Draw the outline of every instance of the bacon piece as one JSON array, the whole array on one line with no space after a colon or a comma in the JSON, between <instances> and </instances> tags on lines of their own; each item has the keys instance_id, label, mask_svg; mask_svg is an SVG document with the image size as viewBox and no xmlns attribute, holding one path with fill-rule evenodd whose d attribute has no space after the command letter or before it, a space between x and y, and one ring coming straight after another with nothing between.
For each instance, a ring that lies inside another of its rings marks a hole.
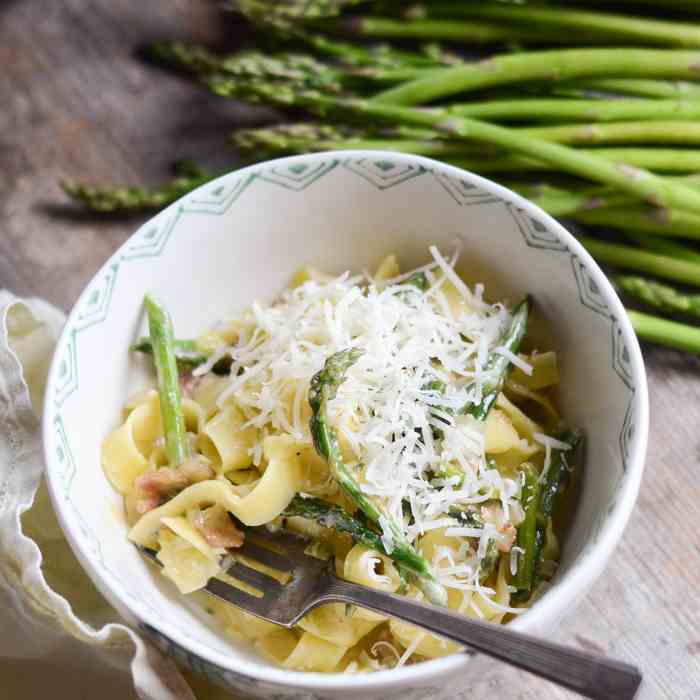
<instances>
[{"instance_id":1,"label":"bacon piece","mask_svg":"<svg viewBox=\"0 0 700 700\"><path fill-rule=\"evenodd\" d=\"M228 513L223 507L217 505L206 509L197 514L194 520L194 524L204 537L209 545L213 547L226 548L236 548L242 546L244 539L244 533L235 526Z\"/></svg>"},{"instance_id":2,"label":"bacon piece","mask_svg":"<svg viewBox=\"0 0 700 700\"><path fill-rule=\"evenodd\" d=\"M137 493L136 502L136 511L142 514L157 507L181 490L194 483L213 478L215 474L212 468L199 457L193 457L176 468L164 467L145 473L136 479L135 488Z\"/></svg>"}]
</instances>

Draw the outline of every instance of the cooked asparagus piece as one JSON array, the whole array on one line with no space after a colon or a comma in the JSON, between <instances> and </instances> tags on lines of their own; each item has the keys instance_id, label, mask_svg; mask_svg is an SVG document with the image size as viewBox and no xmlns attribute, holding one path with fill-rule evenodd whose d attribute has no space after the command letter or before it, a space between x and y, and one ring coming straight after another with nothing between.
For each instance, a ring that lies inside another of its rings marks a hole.
<instances>
[{"instance_id":1,"label":"cooked asparagus piece","mask_svg":"<svg viewBox=\"0 0 700 700\"><path fill-rule=\"evenodd\" d=\"M479 574L481 579L486 579L492 574L496 567L500 556L495 539L489 539L483 558L481 560L479 568Z\"/></svg>"},{"instance_id":2,"label":"cooked asparagus piece","mask_svg":"<svg viewBox=\"0 0 700 700\"><path fill-rule=\"evenodd\" d=\"M528 591L532 590L537 554L537 539L540 491L539 476L533 465L525 462L520 469L522 482L521 499L521 504L526 516L518 528L517 539L517 546L522 550L519 555L517 571L512 580L512 585L519 589Z\"/></svg>"},{"instance_id":3,"label":"cooked asparagus piece","mask_svg":"<svg viewBox=\"0 0 700 700\"><path fill-rule=\"evenodd\" d=\"M467 413L479 420L485 420L491 408L501 391L510 371L510 361L503 355L492 353L488 359L485 369L490 377L483 386L481 399L478 403L465 405L462 409L462 413ZM513 353L517 353L522 340L525 334L531 303L530 298L526 296L514 310L510 325L501 339L501 346Z\"/></svg>"},{"instance_id":4,"label":"cooked asparagus piece","mask_svg":"<svg viewBox=\"0 0 700 700\"><path fill-rule=\"evenodd\" d=\"M171 467L176 467L185 461L189 456L190 451L181 404L181 394L174 343L174 335L172 322L168 313L163 306L150 295L146 295L144 301L148 318L150 338L156 368L160 406L167 455Z\"/></svg>"},{"instance_id":5,"label":"cooked asparagus piece","mask_svg":"<svg viewBox=\"0 0 700 700\"><path fill-rule=\"evenodd\" d=\"M208 355L204 353L198 348L196 340L188 339L173 339L173 351L178 362L184 364L195 366L202 364L207 361ZM147 354L153 355L153 345L150 337L141 337L138 342L131 345L130 350Z\"/></svg>"},{"instance_id":6,"label":"cooked asparagus piece","mask_svg":"<svg viewBox=\"0 0 700 700\"><path fill-rule=\"evenodd\" d=\"M539 505L540 513L540 522L551 517L558 497L565 489L568 483L570 473L565 456L565 452L559 449L552 449L549 468L542 486ZM582 439L581 431L574 430L563 432L555 437L561 441L571 446L571 451L576 449Z\"/></svg>"},{"instance_id":7,"label":"cooked asparagus piece","mask_svg":"<svg viewBox=\"0 0 700 700\"><path fill-rule=\"evenodd\" d=\"M344 380L348 369L361 357L363 351L356 349L348 349L334 354L327 359L323 368L312 378L309 393L309 401L312 411L310 429L316 450L328 462L331 472L343 490L368 518L372 522L388 531L394 544L393 548L389 555L401 566L408 570L414 575L416 583L431 602L444 606L447 601L446 591L437 581L428 562L422 557L406 539L401 527L378 505L362 492L360 485L343 460L336 434L329 422L327 411L327 405L336 395L338 388Z\"/></svg>"},{"instance_id":8,"label":"cooked asparagus piece","mask_svg":"<svg viewBox=\"0 0 700 700\"><path fill-rule=\"evenodd\" d=\"M466 527L479 528L483 528L484 524L484 521L481 515L475 510L468 509L464 509L454 506L449 508L448 515L458 520L460 524Z\"/></svg>"},{"instance_id":9,"label":"cooked asparagus piece","mask_svg":"<svg viewBox=\"0 0 700 700\"><path fill-rule=\"evenodd\" d=\"M630 297L642 302L647 305L668 313L677 313L691 316L700 317L700 294L686 294L668 285L644 278L635 276L626 276L620 275L613 278L615 283Z\"/></svg>"},{"instance_id":10,"label":"cooked asparagus piece","mask_svg":"<svg viewBox=\"0 0 700 700\"><path fill-rule=\"evenodd\" d=\"M380 535L367 527L357 519L348 513L340 506L326 502L321 499L296 495L282 514L286 517L299 516L313 520L321 526L351 535L355 542L382 553L387 554Z\"/></svg>"}]
</instances>

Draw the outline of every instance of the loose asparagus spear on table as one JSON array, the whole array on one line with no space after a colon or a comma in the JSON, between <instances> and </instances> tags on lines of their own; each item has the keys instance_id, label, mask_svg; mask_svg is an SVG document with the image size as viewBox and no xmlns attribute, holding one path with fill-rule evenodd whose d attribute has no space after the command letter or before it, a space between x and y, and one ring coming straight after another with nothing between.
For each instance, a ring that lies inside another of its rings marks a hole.
<instances>
[{"instance_id":1,"label":"loose asparagus spear on table","mask_svg":"<svg viewBox=\"0 0 700 700\"><path fill-rule=\"evenodd\" d=\"M435 101L470 91L530 81L548 82L590 78L616 77L677 79L694 81L697 77L697 52L692 50L629 48L568 48L497 55L484 60L432 71L428 75L402 84L379 94L373 99L388 104L417 105Z\"/></svg>"},{"instance_id":2,"label":"loose asparagus spear on table","mask_svg":"<svg viewBox=\"0 0 700 700\"><path fill-rule=\"evenodd\" d=\"M666 180L648 172L626 167L562 145L519 133L515 130L475 120L450 116L442 109L424 110L359 98L345 98L306 89L290 82L239 81L226 78L212 78L206 82L217 95L262 101L288 107L294 105L322 115L341 112L346 115L394 122L407 126L434 129L456 140L481 141L499 146L553 165L567 173L600 183L614 185L636 197L659 206L675 207L700 212L700 193L683 184Z\"/></svg>"},{"instance_id":3,"label":"loose asparagus spear on table","mask_svg":"<svg viewBox=\"0 0 700 700\"><path fill-rule=\"evenodd\" d=\"M630 297L642 302L648 306L656 308L666 312L684 314L691 316L700 317L700 294L689 294L681 292L671 286L637 276L618 275L613 278L614 281L621 290Z\"/></svg>"},{"instance_id":4,"label":"loose asparagus spear on table","mask_svg":"<svg viewBox=\"0 0 700 700\"><path fill-rule=\"evenodd\" d=\"M347 370L360 358L362 351L355 349L348 349L331 355L326 361L323 369L312 378L309 393L309 401L312 411L310 430L317 453L327 460L332 474L343 490L368 518L371 522L390 531L394 546L389 555L401 566L413 573L416 583L430 601L440 605L445 605L447 601L446 591L437 581L429 564L406 539L400 526L379 506L363 493L357 480L343 460L336 434L328 422L327 405L335 396L346 375Z\"/></svg>"},{"instance_id":5,"label":"loose asparagus spear on table","mask_svg":"<svg viewBox=\"0 0 700 700\"><path fill-rule=\"evenodd\" d=\"M181 404L181 394L174 343L174 335L172 322L168 313L163 306L150 295L146 295L144 301L148 318L150 338L156 368L160 407L164 431L166 451L170 465L176 467L185 461L189 456L190 451Z\"/></svg>"}]
</instances>

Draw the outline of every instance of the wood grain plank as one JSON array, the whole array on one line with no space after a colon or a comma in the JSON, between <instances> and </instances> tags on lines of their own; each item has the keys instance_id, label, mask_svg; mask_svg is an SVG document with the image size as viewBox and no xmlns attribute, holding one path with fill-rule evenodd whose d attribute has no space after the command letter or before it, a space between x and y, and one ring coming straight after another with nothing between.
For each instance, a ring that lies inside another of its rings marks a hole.
<instances>
[{"instance_id":1,"label":"wood grain plank","mask_svg":"<svg viewBox=\"0 0 700 700\"><path fill-rule=\"evenodd\" d=\"M234 156L221 146L231 126L251 121L251 110L213 98L195 86L136 60L135 49L158 38L191 38L233 47L244 38L222 19L214 1L145 2L141 0L29 0L6 2L0 8L0 257L0 284L21 294L42 296L67 309L101 263L138 225L139 219L103 222L90 216L69 216L54 205L64 200L57 183L62 178L100 182L152 182L167 178L171 162L177 158L206 156L205 162L218 168L236 164ZM648 463L638 505L621 544L603 578L561 625L560 639L581 648L603 651L641 665L646 675L643 700L697 698L700 688L700 541L696 524L700 519L700 360L662 349L646 347L653 421ZM497 683L469 690L471 699L559 700L575 696L505 667Z\"/></svg>"}]
</instances>

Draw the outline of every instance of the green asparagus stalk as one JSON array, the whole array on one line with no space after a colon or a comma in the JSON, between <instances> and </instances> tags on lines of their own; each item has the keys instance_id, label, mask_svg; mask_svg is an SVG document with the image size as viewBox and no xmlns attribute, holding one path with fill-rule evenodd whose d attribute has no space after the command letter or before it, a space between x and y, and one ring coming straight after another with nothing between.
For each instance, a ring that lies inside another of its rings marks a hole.
<instances>
[{"instance_id":1,"label":"green asparagus stalk","mask_svg":"<svg viewBox=\"0 0 700 700\"><path fill-rule=\"evenodd\" d=\"M693 213L672 209L627 206L629 207L613 207L578 211L570 215L574 220L591 225L600 226L606 226L636 232L646 232L658 235L695 239L700 239L700 216Z\"/></svg>"},{"instance_id":2,"label":"green asparagus stalk","mask_svg":"<svg viewBox=\"0 0 700 700\"><path fill-rule=\"evenodd\" d=\"M531 463L523 463L520 468L521 480L521 504L525 514L524 519L518 528L517 537L517 546L522 550L519 557L517 570L511 581L512 585L521 590L530 591L533 585L537 553L537 539L540 493L539 475Z\"/></svg>"},{"instance_id":3,"label":"green asparagus stalk","mask_svg":"<svg viewBox=\"0 0 700 700\"><path fill-rule=\"evenodd\" d=\"M442 158L465 156L465 144L447 142L438 138L436 133L429 130L418 130L382 129L378 128L371 132L361 129L317 123L300 123L236 131L230 137L230 142L237 147L258 157L260 154L301 153L328 150L350 150L355 149L390 150Z\"/></svg>"},{"instance_id":4,"label":"green asparagus stalk","mask_svg":"<svg viewBox=\"0 0 700 700\"><path fill-rule=\"evenodd\" d=\"M671 49L601 48L597 49L567 49L499 55L478 62L432 71L427 76L410 81L380 93L373 100L386 104L413 105L426 103L474 90L529 81L556 82L580 78L615 77L678 79L694 81L698 76L697 66L700 56L699 52Z\"/></svg>"},{"instance_id":5,"label":"green asparagus stalk","mask_svg":"<svg viewBox=\"0 0 700 700\"><path fill-rule=\"evenodd\" d=\"M700 251L673 240L668 239L634 231L625 231L625 237L640 245L641 247L668 257L672 257L700 264Z\"/></svg>"},{"instance_id":6,"label":"green asparagus stalk","mask_svg":"<svg viewBox=\"0 0 700 700\"><path fill-rule=\"evenodd\" d=\"M516 182L509 185L513 189L539 206L554 216L571 216L577 213L604 208L621 207L633 207L635 203L628 195L609 187L582 187L571 189L567 189L546 183L539 183L535 184ZM700 188L700 177L696 175L679 177L675 180L694 188Z\"/></svg>"},{"instance_id":7,"label":"green asparagus stalk","mask_svg":"<svg viewBox=\"0 0 700 700\"><path fill-rule=\"evenodd\" d=\"M208 355L204 353L198 348L196 340L175 338L173 341L173 350L176 360L180 363L192 366L196 366L202 364L207 361ZM147 354L153 355L153 344L150 337L142 337L136 343L131 345L130 350L140 352Z\"/></svg>"},{"instance_id":8,"label":"green asparagus stalk","mask_svg":"<svg viewBox=\"0 0 700 700\"><path fill-rule=\"evenodd\" d=\"M176 467L185 461L189 456L190 451L181 404L181 395L174 343L174 335L172 322L168 313L163 306L150 295L146 295L144 302L148 317L150 338L157 374L160 408L165 439L166 452L171 466Z\"/></svg>"},{"instance_id":9,"label":"green asparagus stalk","mask_svg":"<svg viewBox=\"0 0 700 700\"><path fill-rule=\"evenodd\" d=\"M640 147L602 148L576 149L576 153L616 163L621 167L626 166L663 173L693 173L700 170L700 151L696 149L685 150L664 148ZM450 156L449 161L452 165L476 172L484 173L501 172L511 174L515 172L550 172L564 169L556 166L553 161L547 163L534 157L513 156L509 155L501 156L470 154L463 157Z\"/></svg>"},{"instance_id":10,"label":"green asparagus stalk","mask_svg":"<svg viewBox=\"0 0 700 700\"><path fill-rule=\"evenodd\" d=\"M268 0L237 0L226 4L228 8L241 14L254 24L264 29L271 29L275 31L287 32L295 29L298 23L321 18L337 16L346 8L365 0L312 0L276 0L272 3Z\"/></svg>"},{"instance_id":11,"label":"green asparagus stalk","mask_svg":"<svg viewBox=\"0 0 700 700\"><path fill-rule=\"evenodd\" d=\"M522 27L513 24L447 19L420 19L412 21L376 16L353 16L328 22L322 22L319 26L324 30L364 38L387 38L405 40L433 40L466 43L473 45L510 42L527 43L543 43L566 44L570 43L570 37L558 31L553 31L538 26ZM584 38L591 43L605 43L607 38L601 37L602 41L596 41L596 35L592 33Z\"/></svg>"},{"instance_id":12,"label":"green asparagus stalk","mask_svg":"<svg viewBox=\"0 0 700 700\"><path fill-rule=\"evenodd\" d=\"M261 80L273 83L281 80L293 82L300 87L314 88L330 93L340 93L346 86L358 89L367 84L372 86L386 84L390 85L406 80L414 79L444 66L418 54L410 59L394 51L383 53L391 59L371 62L367 56L363 62L359 54L369 53L369 49L355 48L350 55L351 49L334 46L335 50L360 65L330 65L307 53L287 52L269 54L261 51L248 51L225 55L216 54L203 46L176 41L155 43L150 49L151 55L160 62L202 77L213 75L231 76L243 80ZM374 55L381 56L381 48L375 50Z\"/></svg>"},{"instance_id":13,"label":"green asparagus stalk","mask_svg":"<svg viewBox=\"0 0 700 700\"><path fill-rule=\"evenodd\" d=\"M486 579L494 572L499 561L500 555L495 539L489 539L483 557L480 562L479 571L480 579Z\"/></svg>"},{"instance_id":14,"label":"green asparagus stalk","mask_svg":"<svg viewBox=\"0 0 700 700\"><path fill-rule=\"evenodd\" d=\"M690 120L700 118L700 99L691 99L614 99L604 100L549 98L517 98L450 105L447 110L450 114L494 121L529 121L546 122L567 121L614 122L630 120Z\"/></svg>"},{"instance_id":15,"label":"green asparagus stalk","mask_svg":"<svg viewBox=\"0 0 700 700\"><path fill-rule=\"evenodd\" d=\"M505 24L510 28L522 27L526 29L534 26L538 32L547 31L560 34L564 40L571 42L572 34L577 43L587 43L588 36L594 36L602 42L610 44L631 43L637 45L680 47L700 47L700 27L695 24L592 11L557 7L546 7L507 5L492 3L429 3L425 6L427 17L449 15L452 20L463 17Z\"/></svg>"},{"instance_id":16,"label":"green asparagus stalk","mask_svg":"<svg viewBox=\"0 0 700 700\"><path fill-rule=\"evenodd\" d=\"M700 328L664 319L638 311L628 310L628 316L637 335L640 339L668 347L693 353L700 354Z\"/></svg>"},{"instance_id":17,"label":"green asparagus stalk","mask_svg":"<svg viewBox=\"0 0 700 700\"><path fill-rule=\"evenodd\" d=\"M510 361L503 355L492 353L488 359L485 369L489 378L483 385L481 400L475 404L469 404L462 408L462 413L467 413L479 420L485 420L491 408L502 390L511 368ZM513 353L517 353L526 331L531 304L530 298L526 296L514 309L510 325L501 338L500 345Z\"/></svg>"},{"instance_id":18,"label":"green asparagus stalk","mask_svg":"<svg viewBox=\"0 0 700 700\"><path fill-rule=\"evenodd\" d=\"M317 452L328 461L331 472L343 490L368 518L372 522L388 530L394 543L390 556L401 566L411 571L415 577L417 584L431 602L444 606L447 602L446 591L437 581L428 562L416 551L406 538L401 527L363 492L357 480L343 461L335 430L330 426L327 411L327 403L335 397L339 385L344 381L347 370L358 360L363 352L357 349L349 349L334 354L327 359L323 369L312 378L309 393L309 401L312 411L310 429Z\"/></svg>"},{"instance_id":19,"label":"green asparagus stalk","mask_svg":"<svg viewBox=\"0 0 700 700\"><path fill-rule=\"evenodd\" d=\"M286 517L299 516L313 520L321 526L351 535L355 542L388 555L382 542L380 535L367 527L339 506L324 501L320 499L296 495L282 514Z\"/></svg>"},{"instance_id":20,"label":"green asparagus stalk","mask_svg":"<svg viewBox=\"0 0 700 700\"><path fill-rule=\"evenodd\" d=\"M519 128L519 133L559 143L571 145L621 144L660 144L696 146L700 144L700 124L692 121L636 121L607 124L578 124L554 126Z\"/></svg>"},{"instance_id":21,"label":"green asparagus stalk","mask_svg":"<svg viewBox=\"0 0 700 700\"><path fill-rule=\"evenodd\" d=\"M475 120L453 117L440 110L425 111L360 99L342 99L312 91L304 91L291 84L271 86L250 81L247 85L225 79L214 79L207 82L213 91L223 96L252 97L283 106L297 105L323 115L329 112L340 112L366 118L375 118L414 127L432 128L456 140L487 142L547 162L570 174L617 187L657 206L700 211L700 193L681 184L667 181L648 172L616 164L560 145L520 134L514 130Z\"/></svg>"},{"instance_id":22,"label":"green asparagus stalk","mask_svg":"<svg viewBox=\"0 0 700 700\"><path fill-rule=\"evenodd\" d=\"M451 506L448 511L448 515L456 520L463 526L477 529L484 527L484 521L481 515L476 510L464 509L455 506Z\"/></svg>"},{"instance_id":23,"label":"green asparagus stalk","mask_svg":"<svg viewBox=\"0 0 700 700\"><path fill-rule=\"evenodd\" d=\"M379 44L367 47L357 44L339 41L324 35L298 30L293 35L316 51L334 58L348 66L362 66L392 68L410 67L421 68L434 68L461 63L462 59L434 44L424 48L423 52L414 52L402 50L388 44Z\"/></svg>"},{"instance_id":24,"label":"green asparagus stalk","mask_svg":"<svg viewBox=\"0 0 700 700\"><path fill-rule=\"evenodd\" d=\"M540 522L545 521L552 516L558 498L566 488L569 480L570 473L565 457L565 452L559 449L552 449L549 468L541 488L539 504ZM576 449L582 440L582 435L579 430L561 432L556 438L571 446L572 451Z\"/></svg>"},{"instance_id":25,"label":"green asparagus stalk","mask_svg":"<svg viewBox=\"0 0 700 700\"><path fill-rule=\"evenodd\" d=\"M134 212L161 208L175 201L192 190L213 179L214 175L197 168L179 176L160 188L150 189L132 186L98 187L75 183L62 183L63 189L70 198L91 210L104 213L125 212Z\"/></svg>"},{"instance_id":26,"label":"green asparagus stalk","mask_svg":"<svg viewBox=\"0 0 700 700\"><path fill-rule=\"evenodd\" d=\"M700 84L684 81L672 81L626 78L622 79L612 78L591 79L562 84L554 88L556 93L574 97L590 97L590 92L600 92L618 95L630 95L638 97L665 99L700 99Z\"/></svg>"},{"instance_id":27,"label":"green asparagus stalk","mask_svg":"<svg viewBox=\"0 0 700 700\"><path fill-rule=\"evenodd\" d=\"M579 240L591 254L595 258L600 262L607 263L625 269L629 269L655 276L700 287L700 264L693 262L665 256L624 245L614 244L583 236L578 236Z\"/></svg>"},{"instance_id":28,"label":"green asparagus stalk","mask_svg":"<svg viewBox=\"0 0 700 700\"><path fill-rule=\"evenodd\" d=\"M618 287L629 297L641 302L650 307L672 314L678 313L696 317L700 317L700 294L687 294L679 291L671 286L641 277L619 275L612 278Z\"/></svg>"}]
</instances>

